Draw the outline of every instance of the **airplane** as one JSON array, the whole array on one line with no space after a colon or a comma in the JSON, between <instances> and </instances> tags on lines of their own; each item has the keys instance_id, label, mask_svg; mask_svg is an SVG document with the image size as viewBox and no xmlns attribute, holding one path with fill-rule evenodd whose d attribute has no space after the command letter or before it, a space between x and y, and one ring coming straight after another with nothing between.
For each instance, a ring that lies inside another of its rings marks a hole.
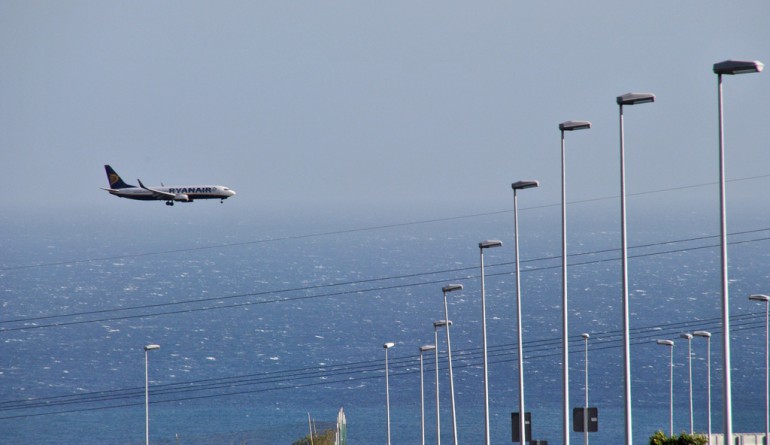
<instances>
[{"instance_id":1,"label":"airplane","mask_svg":"<svg viewBox=\"0 0 770 445\"><path fill-rule=\"evenodd\" d=\"M104 165L110 188L101 188L113 195L123 198L138 200L155 200L166 201L166 205L173 206L175 201L184 202L192 202L196 199L220 199L221 204L226 199L235 195L237 193L225 186L217 185L203 185L162 187L147 187L138 179L139 187L125 183L118 174L114 171L110 165Z\"/></svg>"}]
</instances>

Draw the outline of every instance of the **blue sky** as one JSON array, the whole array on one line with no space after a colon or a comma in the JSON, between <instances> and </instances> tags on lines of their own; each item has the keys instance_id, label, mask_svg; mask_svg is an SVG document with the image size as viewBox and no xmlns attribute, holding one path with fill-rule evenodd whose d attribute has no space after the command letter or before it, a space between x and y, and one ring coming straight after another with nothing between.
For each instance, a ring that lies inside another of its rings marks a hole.
<instances>
[{"instance_id":1,"label":"blue sky","mask_svg":"<svg viewBox=\"0 0 770 445\"><path fill-rule=\"evenodd\" d=\"M224 183L239 192L226 211L297 209L364 212L380 209L440 209L449 215L511 207L510 183L520 179L539 179L542 187L526 201L531 205L559 203L560 187L559 122L572 119L592 120L594 129L567 135L569 199L586 199L618 195L618 111L614 97L631 91L654 92L658 102L625 110L629 193L711 183L717 180L717 89L712 64L727 59L756 59L770 64L770 4L765 0L733 2L651 1L456 2L358 1L353 2L45 1L7 1L0 3L0 173L7 190L0 197L6 218L51 212L109 212L120 207L148 215L169 210L163 204L122 201L98 189L107 185L102 165L109 162L127 180L141 179L147 184ZM764 176L770 163L766 132L770 119L770 73L725 78L728 179ZM715 188L660 195L668 200L716 199ZM744 182L745 189L765 189L767 177ZM213 202L195 203L210 211Z\"/></svg>"}]
</instances>

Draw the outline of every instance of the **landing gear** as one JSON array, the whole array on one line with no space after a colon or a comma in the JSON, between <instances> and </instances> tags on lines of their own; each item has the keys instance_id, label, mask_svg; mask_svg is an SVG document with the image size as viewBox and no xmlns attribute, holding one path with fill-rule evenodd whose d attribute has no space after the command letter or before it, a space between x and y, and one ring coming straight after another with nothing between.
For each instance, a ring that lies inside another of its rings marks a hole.
<instances>
[{"instance_id":1,"label":"landing gear","mask_svg":"<svg viewBox=\"0 0 770 445\"><path fill-rule=\"evenodd\" d=\"M223 204L224 202L224 198L220 200L220 204Z\"/></svg>"},{"instance_id":2,"label":"landing gear","mask_svg":"<svg viewBox=\"0 0 770 445\"><path fill-rule=\"evenodd\" d=\"M166 201L166 205L169 206L173 206L174 204L174 202L172 201Z\"/></svg>"}]
</instances>

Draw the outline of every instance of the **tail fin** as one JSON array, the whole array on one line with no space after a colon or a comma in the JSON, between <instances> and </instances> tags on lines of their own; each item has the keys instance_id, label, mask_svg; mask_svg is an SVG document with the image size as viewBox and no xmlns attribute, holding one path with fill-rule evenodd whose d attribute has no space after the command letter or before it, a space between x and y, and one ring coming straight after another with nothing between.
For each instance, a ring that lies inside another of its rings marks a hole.
<instances>
[{"instance_id":1,"label":"tail fin","mask_svg":"<svg viewBox=\"0 0 770 445\"><path fill-rule=\"evenodd\" d=\"M110 188L114 189L133 188L136 186L130 185L125 183L116 172L112 169L110 165L105 165L105 170L107 175Z\"/></svg>"}]
</instances>

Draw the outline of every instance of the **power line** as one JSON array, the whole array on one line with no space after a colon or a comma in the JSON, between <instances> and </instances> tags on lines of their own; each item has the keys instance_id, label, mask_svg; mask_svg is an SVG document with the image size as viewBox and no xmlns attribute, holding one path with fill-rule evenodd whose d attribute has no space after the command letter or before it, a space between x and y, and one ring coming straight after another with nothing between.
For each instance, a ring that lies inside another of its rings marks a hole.
<instances>
[{"instance_id":1,"label":"power line","mask_svg":"<svg viewBox=\"0 0 770 445\"><path fill-rule=\"evenodd\" d=\"M262 373L165 384L153 385L154 403L175 403L194 400L245 395L270 391L295 389L382 378L382 364L380 360L370 360L330 366L310 367ZM97 403L111 403L143 396L143 387L121 389L0 402L0 411L16 412ZM698 329L718 334L721 318L704 319L641 327L632 330L632 345L648 344L652 340ZM558 356L560 337L526 341L527 360L535 360ZM88 411L130 407L140 405L144 402L129 402L103 406L75 408L51 412L21 413L0 416L0 420L4 420ZM621 340L619 330L592 332L593 351L619 348ZM455 350L454 357L456 361L455 369L479 367L481 351L478 347ZM736 331L759 328L763 325L764 311L731 316ZM515 361L516 349L513 343L489 346L489 355L492 364L506 363ZM394 375L407 375L417 373L416 354L391 358L391 369ZM570 342L574 344L582 343L582 337L573 336ZM213 390L226 390L213 394L204 393ZM441 361L440 368L445 369L445 361ZM311 381L323 378L319 383ZM573 349L572 354L581 352ZM431 369L431 362L426 365ZM244 387L248 389L233 390Z\"/></svg>"},{"instance_id":2,"label":"power line","mask_svg":"<svg viewBox=\"0 0 770 445\"><path fill-rule=\"evenodd\" d=\"M182 253L268 243L354 233L388 229L409 226L476 218L512 213L512 210L501 210L488 212L423 220L357 228L345 229L307 234L294 235L256 240L177 249L172 249L153 252L146 252L81 259L3 267L0 267L0 272L37 268L80 264L94 262L112 261L122 259ZM629 194L627 196L631 197L648 195L716 185L716 181L715 182L681 186ZM608 200L619 199L615 196L600 197L568 202L568 205L582 204ZM734 179L726 182L739 182L769 178L770 174ZM545 204L538 206L532 206L519 209L520 211L533 210L560 206L562 204Z\"/></svg>"},{"instance_id":3,"label":"power line","mask_svg":"<svg viewBox=\"0 0 770 445\"><path fill-rule=\"evenodd\" d=\"M68 326L170 315L175 315L213 310L229 309L257 305L305 300L374 292L445 283L446 279L389 285L360 289L345 290L337 292L253 301L238 302L230 304L154 312L83 320L65 321L43 324L33 323L37 321L125 312L221 301L295 292L303 292L345 286L353 286L370 283L424 277L434 275L464 272L477 269L476 266L466 267L388 277L367 279L347 282L265 291L174 302L160 303L122 308L107 309L66 314L52 315L0 321L0 326L8 324L20 323L24 326L4 327L0 328L0 332L4 332ZM657 252L635 254L628 258L635 258L685 252L695 250L718 247L716 243ZM630 247L631 250L682 243L706 240L717 236L702 236L681 240L667 241ZM571 266L582 266L619 260L615 257L572 263ZM607 249L597 251L572 254L570 258L610 253L614 253L618 249ZM528 268L521 272L533 272L554 269L562 266L554 265ZM770 240L769 236L749 240L733 241L731 245ZM770 230L766 228L733 233L731 236L759 233ZM547 261L556 259L561 257L543 257L524 261L524 263ZM450 279L450 281L466 281L479 278L473 275L464 277ZM510 266L512 261L489 265L490 269L495 267ZM488 273L489 276L511 275L515 272Z\"/></svg>"}]
</instances>

